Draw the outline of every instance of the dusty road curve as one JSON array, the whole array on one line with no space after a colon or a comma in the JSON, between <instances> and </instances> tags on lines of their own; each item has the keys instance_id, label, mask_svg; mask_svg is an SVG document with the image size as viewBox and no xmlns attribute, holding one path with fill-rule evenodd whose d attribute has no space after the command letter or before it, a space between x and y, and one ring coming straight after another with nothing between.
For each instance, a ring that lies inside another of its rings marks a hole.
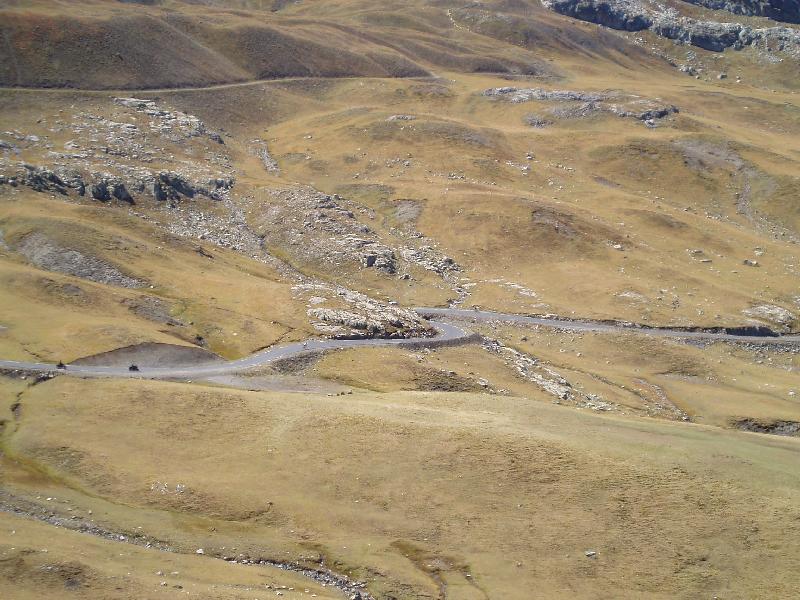
<instances>
[{"instance_id":1,"label":"dusty road curve","mask_svg":"<svg viewBox=\"0 0 800 600\"><path fill-rule=\"evenodd\" d=\"M469 333L460 327L447 323L431 323L438 333L435 337L427 338L342 340L330 339L315 339L283 345L274 346L245 357L231 361L200 364L193 366L154 368L143 368L139 371L130 372L127 368L77 365L67 365L66 369L60 370L55 364L4 360L0 360L0 369L15 369L38 372L57 372L81 376L97 376L134 377L156 379L165 378L183 378L204 377L234 373L269 364L309 352L325 350L333 350L364 346L398 346L402 347L433 346L456 342L469 337Z\"/></svg>"},{"instance_id":2,"label":"dusty road curve","mask_svg":"<svg viewBox=\"0 0 800 600\"><path fill-rule=\"evenodd\" d=\"M271 347L248 356L231 361L200 364L193 366L150 368L132 371L122 367L67 365L65 369L59 369L55 364L5 360L0 360L0 369L14 369L45 373L56 372L81 376L103 376L157 379L188 379L235 373L314 351L333 350L367 346L429 347L469 341L472 334L460 325L442 319L471 320L477 322L497 321L529 326L541 326L581 332L616 333L632 333L656 337L770 344L800 344L800 335L768 336L740 335L671 329L648 328L587 321L573 321L557 318L527 316L487 311L445 308L416 308L416 312L425 317L437 320L431 323L438 333L433 338L335 340L331 339L315 339Z\"/></svg>"}]
</instances>

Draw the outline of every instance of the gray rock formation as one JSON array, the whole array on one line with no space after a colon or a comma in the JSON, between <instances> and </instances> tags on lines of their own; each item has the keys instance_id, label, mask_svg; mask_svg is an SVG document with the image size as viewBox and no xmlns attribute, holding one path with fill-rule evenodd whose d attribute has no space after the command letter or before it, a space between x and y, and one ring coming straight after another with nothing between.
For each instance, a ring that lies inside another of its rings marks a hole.
<instances>
[{"instance_id":1,"label":"gray rock formation","mask_svg":"<svg viewBox=\"0 0 800 600\"><path fill-rule=\"evenodd\" d=\"M144 113L153 119L150 123L150 127L155 130L168 135L177 141L183 137L197 137L204 136L219 144L225 144L219 133L208 129L203 121L197 117L180 111L170 111L158 106L155 101L135 98L115 98L114 103Z\"/></svg>"},{"instance_id":2,"label":"gray rock formation","mask_svg":"<svg viewBox=\"0 0 800 600\"><path fill-rule=\"evenodd\" d=\"M793 324L797 319L797 315L790 311L780 306L764 304L750 307L742 311L743 314L755 320L779 326L782 331L786 332L790 331Z\"/></svg>"},{"instance_id":3,"label":"gray rock formation","mask_svg":"<svg viewBox=\"0 0 800 600\"><path fill-rule=\"evenodd\" d=\"M144 286L144 282L124 274L115 266L97 257L88 255L77 250L63 247L40 233L31 233L23 238L14 248L18 253L24 256L33 264L43 269L62 273L104 284L130 288L136 288Z\"/></svg>"},{"instance_id":4,"label":"gray rock formation","mask_svg":"<svg viewBox=\"0 0 800 600\"><path fill-rule=\"evenodd\" d=\"M261 160L266 171L273 174L280 174L280 169L278 163L270 154L267 143L265 141L256 139L251 142L250 153L257 157Z\"/></svg>"},{"instance_id":5,"label":"gray rock formation","mask_svg":"<svg viewBox=\"0 0 800 600\"><path fill-rule=\"evenodd\" d=\"M313 294L309 299L313 305L307 312L317 330L331 337L343 339L352 339L377 337L386 338L401 338L423 336L431 336L435 333L416 312L378 301L358 292L339 286L335 287L317 282L295 286L294 291L304 294Z\"/></svg>"},{"instance_id":6,"label":"gray rock formation","mask_svg":"<svg viewBox=\"0 0 800 600\"><path fill-rule=\"evenodd\" d=\"M608 99L609 95L601 93L561 90L548 90L540 88L530 88L501 87L488 89L483 92L484 96L506 100L515 103L522 103L530 101L540 101L597 102Z\"/></svg>"},{"instance_id":7,"label":"gray rock formation","mask_svg":"<svg viewBox=\"0 0 800 600\"><path fill-rule=\"evenodd\" d=\"M530 113L523 116L523 121L528 125L535 128L543 128L553 123L552 121L535 114Z\"/></svg>"},{"instance_id":8,"label":"gray rock formation","mask_svg":"<svg viewBox=\"0 0 800 600\"><path fill-rule=\"evenodd\" d=\"M793 23L800 23L800 3L795 0L683 0L686 2L714 10L724 10L737 15L766 17L777 21Z\"/></svg>"},{"instance_id":9,"label":"gray rock formation","mask_svg":"<svg viewBox=\"0 0 800 600\"><path fill-rule=\"evenodd\" d=\"M800 57L800 31L784 27L754 28L741 24L698 20L682 16L674 9L652 8L634 0L541 0L547 8L564 15L624 31L639 31L648 29L663 37L689 44L711 51L722 51L728 48L740 49L751 45L767 48L771 51L783 52L795 57ZM699 0L712 2L717 0Z\"/></svg>"},{"instance_id":10,"label":"gray rock formation","mask_svg":"<svg viewBox=\"0 0 800 600\"><path fill-rule=\"evenodd\" d=\"M91 185L91 195L93 199L98 200L104 202L110 201L111 196L107 182L103 180L98 182Z\"/></svg>"},{"instance_id":11,"label":"gray rock formation","mask_svg":"<svg viewBox=\"0 0 800 600\"><path fill-rule=\"evenodd\" d=\"M79 172L66 170L53 170L28 164L21 163L22 171L16 176L6 177L5 183L17 182L27 186L35 191L44 192L56 192L65 196L71 190L75 190L80 195L84 195L86 186Z\"/></svg>"},{"instance_id":12,"label":"gray rock formation","mask_svg":"<svg viewBox=\"0 0 800 600\"><path fill-rule=\"evenodd\" d=\"M262 224L269 233L268 237L292 249L293 254L305 261L319 261L334 265L358 263L362 268L371 268L391 276L412 265L443 275L459 269L453 260L439 252L429 243L423 243L421 234L415 238L409 235L399 244L389 236L384 237L362 221L374 221L375 214L365 207L336 195L325 195L311 188L298 187L272 191L271 201L261 217ZM393 235L400 237L401 232L394 230Z\"/></svg>"},{"instance_id":13,"label":"gray rock formation","mask_svg":"<svg viewBox=\"0 0 800 600\"><path fill-rule=\"evenodd\" d=\"M3 142L4 151L0 153L0 183L15 187L24 186L39 192L64 195L88 196L102 202L120 201L132 205L137 201L154 199L174 206L178 201L202 196L215 200L226 199L234 183L234 171L225 147L209 143L208 139L215 141L217 136L196 116L160 108L154 101L131 98L116 98L108 111L101 114L76 111L68 120L61 115L53 122L43 123L39 136L16 130L2 132L15 142ZM12 160L20 149L32 156L38 156L37 165ZM57 145L65 151L56 151L48 133L69 136L68 140ZM148 165L157 161L161 167L157 170ZM195 160L199 154L203 156L203 161Z\"/></svg>"},{"instance_id":14,"label":"gray rock formation","mask_svg":"<svg viewBox=\"0 0 800 600\"><path fill-rule=\"evenodd\" d=\"M586 117L596 113L607 112L621 117L637 119L643 121L650 121L663 118L671 114L678 113L679 109L673 105L664 104L657 100L646 99L614 92L589 92L532 88L501 87L484 90L483 95L490 98L515 103L522 103L532 101L547 101L559 103L550 111L553 116L560 118L575 118ZM526 121L530 126L541 127L549 123L535 115L530 115L530 121L526 116Z\"/></svg>"},{"instance_id":15,"label":"gray rock formation","mask_svg":"<svg viewBox=\"0 0 800 600\"><path fill-rule=\"evenodd\" d=\"M85 179L79 171L72 169L54 169L20 162L20 167L15 174L3 175L0 179L0 185L26 186L35 191L68 195L71 191L83 197L88 189L91 198L103 202L108 202L114 199L133 205L135 201L134 194L149 196L160 202L168 201L172 207L177 201L203 196L213 200L220 200L225 198L235 183L234 178L214 178L203 184L192 181L184 175L174 172L129 171L127 179L121 176L108 173L93 173Z\"/></svg>"},{"instance_id":16,"label":"gray rock formation","mask_svg":"<svg viewBox=\"0 0 800 600\"><path fill-rule=\"evenodd\" d=\"M644 7L637 2L629 0L542 0L544 6L558 13L585 21L595 23L619 30L630 31L638 31L649 29L653 23L652 17Z\"/></svg>"}]
</instances>

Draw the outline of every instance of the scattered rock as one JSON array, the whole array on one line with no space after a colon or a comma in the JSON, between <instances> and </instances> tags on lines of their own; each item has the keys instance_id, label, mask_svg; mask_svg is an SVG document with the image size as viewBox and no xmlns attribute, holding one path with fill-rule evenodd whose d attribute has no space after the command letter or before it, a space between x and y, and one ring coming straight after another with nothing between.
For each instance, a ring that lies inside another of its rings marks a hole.
<instances>
[{"instance_id":1,"label":"scattered rock","mask_svg":"<svg viewBox=\"0 0 800 600\"><path fill-rule=\"evenodd\" d=\"M483 96L515 103L522 103L532 101L541 101L558 102L559 104L550 111L553 116L560 118L581 118L604 112L627 118L632 118L643 121L654 121L679 112L678 108L672 105L663 104L657 101L611 92L604 93L560 90L547 90L540 88L499 87L485 90ZM526 115L525 122L533 127L542 127L550 123L535 115Z\"/></svg>"},{"instance_id":2,"label":"scattered rock","mask_svg":"<svg viewBox=\"0 0 800 600\"><path fill-rule=\"evenodd\" d=\"M781 326L784 331L788 331L797 318L795 314L788 310L780 306L763 304L742 310L743 314L754 319L765 321L772 324Z\"/></svg>"},{"instance_id":3,"label":"scattered rock","mask_svg":"<svg viewBox=\"0 0 800 600\"><path fill-rule=\"evenodd\" d=\"M524 116L523 119L526 125L536 128L543 128L553 123L551 121L532 113Z\"/></svg>"},{"instance_id":4,"label":"scattered rock","mask_svg":"<svg viewBox=\"0 0 800 600\"><path fill-rule=\"evenodd\" d=\"M424 337L433 335L433 331L416 312L393 305L380 302L360 293L344 288L315 283L298 285L293 288L297 294L313 294L314 302L307 312L315 328L321 332L332 337L342 339ZM322 298L322 294L330 297ZM330 306L322 306L323 302Z\"/></svg>"},{"instance_id":5,"label":"scattered rock","mask_svg":"<svg viewBox=\"0 0 800 600\"><path fill-rule=\"evenodd\" d=\"M131 288L143 287L146 282L126 275L114 266L103 260L83 253L73 249L63 247L52 241L40 233L31 233L23 238L14 249L39 267L47 270L59 272L105 284Z\"/></svg>"},{"instance_id":6,"label":"scattered rock","mask_svg":"<svg viewBox=\"0 0 800 600\"><path fill-rule=\"evenodd\" d=\"M170 111L159 107L155 101L135 98L113 98L116 104L141 112L151 117L150 127L175 139L204 136L219 144L224 144L222 137L216 132L207 129L206 125L196 116L178 111Z\"/></svg>"},{"instance_id":7,"label":"scattered rock","mask_svg":"<svg viewBox=\"0 0 800 600\"><path fill-rule=\"evenodd\" d=\"M787 420L765 421L749 418L745 418L734 421L733 425L740 430L768 434L786 436L800 436L800 422Z\"/></svg>"},{"instance_id":8,"label":"scattered rock","mask_svg":"<svg viewBox=\"0 0 800 600\"><path fill-rule=\"evenodd\" d=\"M272 191L269 207L260 216L260 226L268 232L271 241L287 248L303 261L327 263L334 266L357 265L362 268L374 269L388 275L402 274L411 265L435 272L443 277L460 268L454 261L437 250L419 233L408 231L393 230L393 237L402 238L393 240L380 235L365 223L373 220L375 216L371 210L336 194L327 195L306 186Z\"/></svg>"},{"instance_id":9,"label":"scattered rock","mask_svg":"<svg viewBox=\"0 0 800 600\"><path fill-rule=\"evenodd\" d=\"M280 174L280 169L278 163L271 155L269 152L268 146L266 142L262 140L256 139L257 140L252 140L249 152L260 159L266 171L273 174Z\"/></svg>"}]
</instances>

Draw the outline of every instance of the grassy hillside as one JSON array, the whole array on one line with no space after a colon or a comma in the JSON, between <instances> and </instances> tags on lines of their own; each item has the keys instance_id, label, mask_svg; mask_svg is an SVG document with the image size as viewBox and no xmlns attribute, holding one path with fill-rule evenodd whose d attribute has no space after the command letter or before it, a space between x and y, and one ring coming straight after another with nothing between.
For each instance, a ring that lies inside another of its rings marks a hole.
<instances>
[{"instance_id":1,"label":"grassy hillside","mask_svg":"<svg viewBox=\"0 0 800 600\"><path fill-rule=\"evenodd\" d=\"M238 358L276 344L327 336L416 336L431 332L412 307L451 306L656 327L712 328L763 327L777 335L800 331L800 204L799 60L786 48L753 46L716 52L673 42L650 31L627 33L564 17L531 0L480 3L244 0L233 2L0 1L0 359L148 367ZM622 328L608 334L465 320L456 324L480 336L446 349L368 347L299 356L246 372L174 380L50 377L10 370L0 374L0 596L117 598L165 597L410 599L791 597L797 586L800 355L796 346L671 339ZM710 19L720 14L676 1L681 14ZM767 26L765 18L724 15L755 27Z\"/></svg>"},{"instance_id":2,"label":"grassy hillside","mask_svg":"<svg viewBox=\"0 0 800 600\"><path fill-rule=\"evenodd\" d=\"M7 448L8 455L34 461L71 488L57 494L80 514L93 509L95 521L125 530L135 523L147 534L165 536L184 548L202 547L207 554L225 553L232 545L247 555L322 555L326 563L370 582L370 590L381 597L434 598L445 588L452 597L594 597L598 594L664 597L710 593L787 596L796 584L797 562L791 545L798 494L795 477L797 442L702 427L588 414L518 398L492 398L470 394L358 394L337 398L224 391L176 384L136 382L84 382L59 378L23 394L23 417ZM23 494L36 488L9 482ZM96 494L122 504L106 505Z\"/></svg>"}]
</instances>

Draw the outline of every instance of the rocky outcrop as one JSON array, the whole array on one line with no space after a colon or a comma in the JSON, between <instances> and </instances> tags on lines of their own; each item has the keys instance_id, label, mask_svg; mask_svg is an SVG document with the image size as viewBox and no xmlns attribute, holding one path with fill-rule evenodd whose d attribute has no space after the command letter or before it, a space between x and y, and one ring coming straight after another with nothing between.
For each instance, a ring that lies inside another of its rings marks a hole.
<instances>
[{"instance_id":1,"label":"rocky outcrop","mask_svg":"<svg viewBox=\"0 0 800 600\"><path fill-rule=\"evenodd\" d=\"M603 107L604 110L621 117L628 118L632 118L643 121L651 121L664 118L672 114L678 113L679 109L673 105L658 105L654 106L650 101L642 100L626 104L618 105L613 103Z\"/></svg>"},{"instance_id":2,"label":"rocky outcrop","mask_svg":"<svg viewBox=\"0 0 800 600\"><path fill-rule=\"evenodd\" d=\"M61 174L48 168L31 165L24 163L20 163L20 168L17 172L0 175L0 185L8 185L12 187L27 186L35 191L61 194L66 196L73 187L81 195L85 194L85 185L80 177L75 178L65 177Z\"/></svg>"},{"instance_id":3,"label":"rocky outcrop","mask_svg":"<svg viewBox=\"0 0 800 600\"><path fill-rule=\"evenodd\" d=\"M334 286L323 283L307 283L294 286L293 291L297 294L305 297L311 307L306 311L315 329L331 337L342 339L431 337L435 333L416 312L373 299L361 293L339 286Z\"/></svg>"},{"instance_id":4,"label":"rocky outcrop","mask_svg":"<svg viewBox=\"0 0 800 600\"><path fill-rule=\"evenodd\" d=\"M111 178L102 177L95 183L91 184L91 195L93 199L103 202L109 202L112 198L132 205L135 204L134 200L127 188L125 183Z\"/></svg>"},{"instance_id":5,"label":"rocky outcrop","mask_svg":"<svg viewBox=\"0 0 800 600\"><path fill-rule=\"evenodd\" d=\"M48 169L26 164L22 164L24 171L21 178L21 182L36 191L43 192L56 192L62 194L67 194L67 187L64 181L55 173Z\"/></svg>"},{"instance_id":6,"label":"rocky outcrop","mask_svg":"<svg viewBox=\"0 0 800 600\"><path fill-rule=\"evenodd\" d=\"M85 177L78 171L66 169L56 169L20 163L20 168L12 175L0 176L0 185L26 186L35 191L69 195L71 192L83 197L88 192L92 199L102 202L117 200L132 205L136 203L134 195L141 198L151 198L159 202L167 202L173 206L178 201L203 196L213 200L220 200L225 198L235 183L233 178L213 178L204 183L193 182L185 176L175 172L131 172L129 180L107 173L94 173Z\"/></svg>"},{"instance_id":7,"label":"rocky outcrop","mask_svg":"<svg viewBox=\"0 0 800 600\"><path fill-rule=\"evenodd\" d=\"M766 421L761 419L746 418L733 421L733 426L741 430L745 431L783 436L800 436L800 422L786 420Z\"/></svg>"},{"instance_id":8,"label":"rocky outcrop","mask_svg":"<svg viewBox=\"0 0 800 600\"><path fill-rule=\"evenodd\" d=\"M207 197L214 200L221 200L234 184L233 178L219 178L211 179L204 185L191 181L183 175L173 172L162 172L157 174L151 184L144 186L151 190L153 198L160 202L167 201L171 203L183 199L191 199L198 195Z\"/></svg>"},{"instance_id":9,"label":"rocky outcrop","mask_svg":"<svg viewBox=\"0 0 800 600\"><path fill-rule=\"evenodd\" d=\"M534 357L507 346L496 340L487 340L481 345L485 350L502 358L506 364L514 369L520 377L533 383L541 389L555 398L556 403L564 402L597 411L611 411L618 407L594 394L585 394L577 390L560 374Z\"/></svg>"},{"instance_id":10,"label":"rocky outcrop","mask_svg":"<svg viewBox=\"0 0 800 600\"><path fill-rule=\"evenodd\" d=\"M609 95L602 93L560 90L548 90L540 88L520 88L508 87L491 88L484 91L483 95L488 97L502 99L514 103L522 103L530 101L548 101L589 102L597 102L608 99Z\"/></svg>"},{"instance_id":11,"label":"rocky outcrop","mask_svg":"<svg viewBox=\"0 0 800 600\"><path fill-rule=\"evenodd\" d=\"M198 117L182 112L165 110L152 101L133 98L118 98L101 113L76 112L68 119L61 114L52 122L42 123L37 135L15 130L3 132L15 142L3 143L7 150L0 153L0 183L52 194L85 196L101 202L117 201L132 205L140 201L166 202L173 207L180 201L201 196L216 200L226 199L234 183L233 168L225 148L207 140L221 141ZM28 162L13 160L22 150L28 155ZM202 161L197 160L198 155L204 156Z\"/></svg>"},{"instance_id":12,"label":"rocky outcrop","mask_svg":"<svg viewBox=\"0 0 800 600\"><path fill-rule=\"evenodd\" d=\"M260 217L261 224L267 232L267 241L289 249L294 256L304 262L319 262L337 266L357 264L362 268L375 270L387 275L395 275L408 278L408 270L412 265L444 276L460 269L453 260L440 252L420 234L412 235L394 229L389 235L380 233L365 223L373 223L376 217L373 211L337 194L327 195L305 186L272 191L270 204Z\"/></svg>"},{"instance_id":13,"label":"rocky outcrop","mask_svg":"<svg viewBox=\"0 0 800 600\"><path fill-rule=\"evenodd\" d=\"M542 0L547 8L564 15L624 31L635 31L650 30L663 37L689 44L711 51L722 51L728 48L740 49L746 46L758 46L800 58L800 31L784 27L754 28L737 23L702 21L680 15L676 10L660 7L656 9L633 0Z\"/></svg>"},{"instance_id":14,"label":"rocky outcrop","mask_svg":"<svg viewBox=\"0 0 800 600\"><path fill-rule=\"evenodd\" d=\"M107 182L103 180L91 185L91 195L93 199L98 200L102 202L106 202L111 200L111 196Z\"/></svg>"},{"instance_id":15,"label":"rocky outcrop","mask_svg":"<svg viewBox=\"0 0 800 600\"><path fill-rule=\"evenodd\" d=\"M640 4L626 0L543 0L544 6L561 14L582 20L606 26L614 29L628 31L639 31L650 28L653 24L652 19Z\"/></svg>"},{"instance_id":16,"label":"rocky outcrop","mask_svg":"<svg viewBox=\"0 0 800 600\"><path fill-rule=\"evenodd\" d=\"M766 17L778 21L792 23L800 23L800 4L795 0L683 0L686 2L714 10L724 10L737 15Z\"/></svg>"},{"instance_id":17,"label":"rocky outcrop","mask_svg":"<svg viewBox=\"0 0 800 600\"><path fill-rule=\"evenodd\" d=\"M755 320L769 323L777 326L784 332L790 331L792 326L797 319L797 315L790 311L780 306L763 304L765 305L758 305L742 310L743 314Z\"/></svg>"},{"instance_id":18,"label":"rocky outcrop","mask_svg":"<svg viewBox=\"0 0 800 600\"><path fill-rule=\"evenodd\" d=\"M680 111L676 106L653 100L611 92L590 92L559 90L549 90L538 88L501 87L484 90L483 95L490 98L515 103L523 103L531 101L542 101L558 103L551 110L552 115L559 118L578 118L604 112L627 118L632 118L647 122L658 120ZM530 115L525 118L527 124L537 127L547 125L547 121L535 115Z\"/></svg>"},{"instance_id":19,"label":"rocky outcrop","mask_svg":"<svg viewBox=\"0 0 800 600\"><path fill-rule=\"evenodd\" d=\"M343 327L352 331L354 333L345 333L344 336L349 337L354 336L361 337L361 335L368 337L373 337L382 330L382 323L377 319L355 313L345 310L339 310L323 308L311 309L308 312L309 316L313 318L335 327Z\"/></svg>"},{"instance_id":20,"label":"rocky outcrop","mask_svg":"<svg viewBox=\"0 0 800 600\"><path fill-rule=\"evenodd\" d=\"M547 126L552 124L552 121L541 116L533 113L529 113L524 116L523 120L525 124L531 127L538 128L543 128Z\"/></svg>"},{"instance_id":21,"label":"rocky outcrop","mask_svg":"<svg viewBox=\"0 0 800 600\"><path fill-rule=\"evenodd\" d=\"M720 52L730 47L739 49L753 42L745 32L746 28L737 23L724 23L700 21L696 21L689 19L676 19L670 14L664 14L657 17L652 25L651 30L663 37L712 51Z\"/></svg>"},{"instance_id":22,"label":"rocky outcrop","mask_svg":"<svg viewBox=\"0 0 800 600\"><path fill-rule=\"evenodd\" d=\"M72 189L81 196L85 195L86 186L81 175L76 171L60 169L54 170L25 163L20 163L20 168L15 174L0 177L0 184L8 184L13 186L24 185L38 192L58 193L66 196Z\"/></svg>"},{"instance_id":23,"label":"rocky outcrop","mask_svg":"<svg viewBox=\"0 0 800 600\"><path fill-rule=\"evenodd\" d=\"M443 276L451 274L461 270L459 265L451 258L443 254L433 247L428 245L422 245L418 247L405 247L400 250L401 257L408 262L420 266L425 269L436 273Z\"/></svg>"},{"instance_id":24,"label":"rocky outcrop","mask_svg":"<svg viewBox=\"0 0 800 600\"><path fill-rule=\"evenodd\" d=\"M265 141L256 139L251 142L250 153L259 158L261 161L266 171L276 175L280 173L280 169L278 163L271 155L267 144Z\"/></svg>"},{"instance_id":25,"label":"rocky outcrop","mask_svg":"<svg viewBox=\"0 0 800 600\"><path fill-rule=\"evenodd\" d=\"M397 269L397 258L393 249L373 239L366 239L355 236L344 236L343 241L346 246L350 247L353 251L359 255L362 265L367 268L374 268L389 274L394 274Z\"/></svg>"},{"instance_id":26,"label":"rocky outcrop","mask_svg":"<svg viewBox=\"0 0 800 600\"><path fill-rule=\"evenodd\" d=\"M135 98L115 98L114 102L120 105L143 113L152 118L149 125L152 129L172 138L191 137L197 137L204 136L219 144L225 144L219 133L208 129L203 121L196 116L179 111L170 111L159 106L155 101Z\"/></svg>"}]
</instances>

